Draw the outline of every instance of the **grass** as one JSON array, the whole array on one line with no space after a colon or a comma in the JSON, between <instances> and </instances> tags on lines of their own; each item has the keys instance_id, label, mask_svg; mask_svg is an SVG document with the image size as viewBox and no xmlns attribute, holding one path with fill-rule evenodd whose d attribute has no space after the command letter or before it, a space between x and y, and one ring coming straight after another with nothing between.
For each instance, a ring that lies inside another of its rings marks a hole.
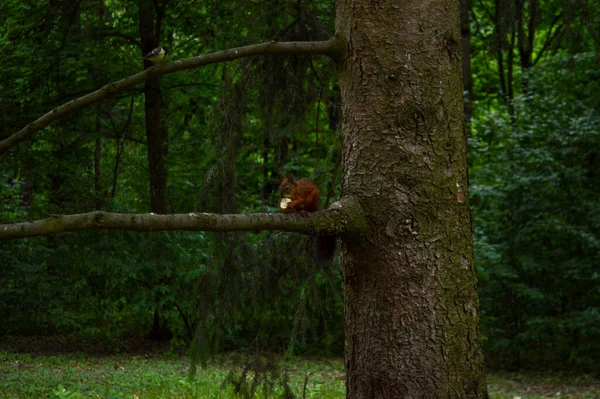
<instances>
[{"instance_id":1,"label":"grass","mask_svg":"<svg viewBox=\"0 0 600 399\"><path fill-rule=\"evenodd\" d=\"M223 388L222 383L231 369L232 361L230 357L219 358L209 363L207 368L199 370L194 380L189 380L189 359L183 356L162 354L94 356L82 354L61 354L57 355L19 354L0 351L0 399L25 398L66 398L145 399L172 398L217 399L234 397L232 387ZM490 374L488 378L491 399L531 399L600 398L600 381L581 377L567 379L554 377L550 375ZM283 363L290 376L290 384L294 392L301 398L306 375L310 371L306 390L306 398L340 399L345 397L343 362L339 359L324 360L294 359ZM261 394L255 398L265 397Z\"/></svg>"},{"instance_id":2,"label":"grass","mask_svg":"<svg viewBox=\"0 0 600 399\"><path fill-rule=\"evenodd\" d=\"M188 379L190 360L186 357L171 355L158 355L144 356L118 355L98 357L80 354L48 355L14 354L0 351L0 399L25 398L109 398L114 399L161 398L228 399L233 397L233 387L222 387L222 383L231 369L231 363L225 359L218 359L212 362L204 369L199 369L193 381ZM331 361L299 360L286 361L285 366L291 376L290 381L293 391L301 397L306 372L311 371L307 384L306 397L329 399L344 397L343 365L340 360Z\"/></svg>"},{"instance_id":3,"label":"grass","mask_svg":"<svg viewBox=\"0 0 600 399\"><path fill-rule=\"evenodd\" d=\"M488 390L491 398L496 399L594 399L600 399L600 380L585 376L569 377L545 373L528 374L518 373L488 373Z\"/></svg>"}]
</instances>

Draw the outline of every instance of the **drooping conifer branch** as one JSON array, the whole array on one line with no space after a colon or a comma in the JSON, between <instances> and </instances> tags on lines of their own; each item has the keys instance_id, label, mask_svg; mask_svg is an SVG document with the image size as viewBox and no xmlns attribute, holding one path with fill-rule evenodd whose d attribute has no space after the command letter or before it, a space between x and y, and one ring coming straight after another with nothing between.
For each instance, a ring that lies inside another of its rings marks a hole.
<instances>
[{"instance_id":1,"label":"drooping conifer branch","mask_svg":"<svg viewBox=\"0 0 600 399\"><path fill-rule=\"evenodd\" d=\"M333 38L327 41L305 42L270 42L229 49L208 54L179 60L159 66L155 66L121 80L110 83L93 92L68 102L53 109L41 117L29 124L19 131L0 142L0 155L5 153L13 147L25 140L54 121L70 114L75 111L94 104L107 97L144 82L148 79L184 70L194 69L205 65L231 61L246 57L270 55L326 55L337 61L343 56L346 47L343 41Z\"/></svg>"},{"instance_id":2,"label":"drooping conifer branch","mask_svg":"<svg viewBox=\"0 0 600 399\"><path fill-rule=\"evenodd\" d=\"M269 213L243 214L223 214L197 213L165 215L155 214L123 214L98 211L80 214L66 215L53 215L47 218L35 221L0 225L0 240L6 240L55 234L62 232L88 230L126 230L142 232L165 231L213 231L218 232L275 230L316 235L334 235L341 236L362 234L366 226L363 213L357 200L351 199L344 199L334 205L329 209L309 214L306 218L297 214Z\"/></svg>"}]
</instances>

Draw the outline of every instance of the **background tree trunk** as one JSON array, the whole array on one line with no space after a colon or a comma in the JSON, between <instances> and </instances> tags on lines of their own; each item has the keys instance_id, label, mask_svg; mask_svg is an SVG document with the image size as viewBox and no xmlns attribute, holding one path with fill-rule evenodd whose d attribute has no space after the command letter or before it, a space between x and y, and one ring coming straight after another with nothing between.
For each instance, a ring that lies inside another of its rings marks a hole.
<instances>
[{"instance_id":1,"label":"background tree trunk","mask_svg":"<svg viewBox=\"0 0 600 399\"><path fill-rule=\"evenodd\" d=\"M20 172L20 193L21 205L26 215L29 215L29 210L32 204L35 191L35 185L33 181L33 168L31 162L24 162ZM30 151L32 147L32 140L28 140L26 147L27 151Z\"/></svg>"},{"instance_id":2,"label":"background tree trunk","mask_svg":"<svg viewBox=\"0 0 600 399\"><path fill-rule=\"evenodd\" d=\"M348 57L339 67L344 133L342 195L358 197L370 220L370 233L360 242L345 242L342 247L345 300L345 349L348 398L487 398L483 361L467 183L466 152L463 124L461 38L458 0L375 2L363 0L337 1L336 31L349 42Z\"/></svg>"},{"instance_id":3,"label":"background tree trunk","mask_svg":"<svg viewBox=\"0 0 600 399\"><path fill-rule=\"evenodd\" d=\"M166 191L167 177L164 158L165 146L164 139L161 129L161 95L159 78L152 78L145 82L144 90L145 96L145 114L148 157L148 162L151 208L152 212L160 214L167 214L167 209ZM147 54L158 46L160 38L155 33L152 2L148 0L140 0L139 20L143 54ZM145 60L146 69L154 64ZM156 31L159 31L160 21L159 15Z\"/></svg>"},{"instance_id":4,"label":"background tree trunk","mask_svg":"<svg viewBox=\"0 0 600 399\"><path fill-rule=\"evenodd\" d=\"M166 194L167 178L165 159L166 150L164 130L161 126L161 94L159 77L154 77L145 82L144 90L145 98L145 114L149 179L151 211L158 214L167 214L167 198ZM157 47L160 41L160 30L162 13L158 12L155 27L153 13L153 3L149 0L139 0L139 25L142 47L142 53L145 55ZM154 313L152 328L149 334L150 339L161 340L172 335L167 323L160 323L160 301L157 297ZM154 65L150 62L144 61L145 69Z\"/></svg>"},{"instance_id":5,"label":"background tree trunk","mask_svg":"<svg viewBox=\"0 0 600 399\"><path fill-rule=\"evenodd\" d=\"M460 24L461 28L462 56L463 80L464 96L463 94L464 104L465 128L466 136L471 137L471 122L473 110L472 106L473 96L473 81L471 67L471 43L469 9L470 0L460 0Z\"/></svg>"}]
</instances>

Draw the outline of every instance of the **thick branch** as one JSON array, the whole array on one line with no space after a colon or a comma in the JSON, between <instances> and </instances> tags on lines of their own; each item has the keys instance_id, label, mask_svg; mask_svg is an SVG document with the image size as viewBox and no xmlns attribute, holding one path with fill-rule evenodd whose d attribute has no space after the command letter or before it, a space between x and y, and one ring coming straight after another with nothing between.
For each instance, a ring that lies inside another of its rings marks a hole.
<instances>
[{"instance_id":1,"label":"thick branch","mask_svg":"<svg viewBox=\"0 0 600 399\"><path fill-rule=\"evenodd\" d=\"M30 123L18 132L0 142L0 155L6 152L14 146L29 138L36 132L47 126L52 122L75 111L95 103L109 96L139 84L151 78L189 69L194 69L204 65L230 61L245 57L269 55L326 55L336 60L341 58L345 50L344 43L336 39L331 39L327 41L307 42L271 42L229 49L195 57L183 59L170 63L153 67L118 81L110 83L91 93L68 102L52 110L38 119Z\"/></svg>"},{"instance_id":2,"label":"thick branch","mask_svg":"<svg viewBox=\"0 0 600 399\"><path fill-rule=\"evenodd\" d=\"M61 232L87 230L126 230L143 232L162 231L216 231L220 232L274 230L317 235L357 236L362 234L359 230L365 229L364 214L357 200L347 199L334 204L330 209L312 213L307 217L302 217L297 214L269 213L245 214L228 214L224 215L203 213L175 214L171 215L147 214L122 214L97 211L83 214L65 215L54 215L48 218L32 222L0 225L0 240L18 239L28 237L49 235Z\"/></svg>"}]
</instances>

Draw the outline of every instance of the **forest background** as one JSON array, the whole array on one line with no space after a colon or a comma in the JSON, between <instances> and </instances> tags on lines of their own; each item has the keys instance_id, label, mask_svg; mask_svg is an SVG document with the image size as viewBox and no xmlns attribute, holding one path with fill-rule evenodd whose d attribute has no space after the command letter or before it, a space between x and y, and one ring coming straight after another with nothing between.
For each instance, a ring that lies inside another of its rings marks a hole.
<instances>
[{"instance_id":1,"label":"forest background","mask_svg":"<svg viewBox=\"0 0 600 399\"><path fill-rule=\"evenodd\" d=\"M461 3L470 189L486 365L504 369L547 368L591 372L600 371L600 60L600 2L593 0L466 0ZM164 76L155 88L160 98L160 117L156 122L160 146L148 148L143 88L132 88L59 121L0 157L0 224L41 219L50 214L72 214L98 210L141 214L162 207L163 213L213 212L218 213L278 212L280 176L284 173L313 178L321 190L321 205L326 207L339 198L341 133L339 92L333 63L325 58L296 56L252 58ZM64 335L92 341L148 336L184 347L195 338L206 344L202 351L215 353L253 347L293 354L340 356L343 352L343 301L339 263L317 266L310 257L311 238L289 233L97 232L93 231L0 242L0 335ZM52 108L142 69L141 15L134 0L4 1L0 5L0 46L4 57L0 75L0 138L6 138ZM334 31L334 1L303 0L295 2L213 1L156 1L156 29L162 45L170 48L169 61L227 48L266 41L326 40ZM164 201L151 198L149 187L161 186L147 170L152 151L164 152Z\"/></svg>"}]
</instances>

